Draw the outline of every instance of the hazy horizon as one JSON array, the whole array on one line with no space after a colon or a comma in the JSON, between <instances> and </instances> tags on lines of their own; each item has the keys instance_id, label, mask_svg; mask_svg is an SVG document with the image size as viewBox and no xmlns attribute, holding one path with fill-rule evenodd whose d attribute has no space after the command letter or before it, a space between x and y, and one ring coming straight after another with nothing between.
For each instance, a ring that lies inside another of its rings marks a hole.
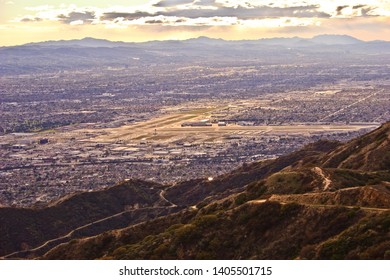
<instances>
[{"instance_id":1,"label":"hazy horizon","mask_svg":"<svg viewBox=\"0 0 390 280\"><path fill-rule=\"evenodd\" d=\"M253 40L263 38L296 37L309 38L323 34L348 35L364 41L379 40L390 41L390 2L382 0L347 1L321 1L317 0L299 1L280 0L269 3L261 1L211 0L143 0L131 1L115 0L108 2L83 0L79 1L7 0L0 0L0 46L9 46L41 41L80 39L86 37L128 42L142 42L158 40L182 40L204 36L229 40Z\"/></svg>"},{"instance_id":2,"label":"hazy horizon","mask_svg":"<svg viewBox=\"0 0 390 280\"><path fill-rule=\"evenodd\" d=\"M111 39L95 37L88 36L82 37L77 37L66 39L51 40L51 39L40 41L29 42L21 44L15 45L0 45L0 47L8 47L19 46L29 44L36 44L48 42L74 41L79 41L87 39L98 40L105 40L109 42L116 43L144 43L153 42L176 41L181 41L194 40L198 39L205 38L212 40L220 40L228 42L252 41L270 40L275 39L293 39L297 38L305 40L309 40L319 36L348 36L355 39L359 40L363 42L381 41L386 42L390 42L390 40L362 40L352 36L345 34L319 34L314 36L308 37L293 36L289 37L286 36L282 37L265 37L254 39L231 39L217 38L206 36L200 36L183 39L150 40L142 41L139 42L137 41L111 40Z\"/></svg>"}]
</instances>

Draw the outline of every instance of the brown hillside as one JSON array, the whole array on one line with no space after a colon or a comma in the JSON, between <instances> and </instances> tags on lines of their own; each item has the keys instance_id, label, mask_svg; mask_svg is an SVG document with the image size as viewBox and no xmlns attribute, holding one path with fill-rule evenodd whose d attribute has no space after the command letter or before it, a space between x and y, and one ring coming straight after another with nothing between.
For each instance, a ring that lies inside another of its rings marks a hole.
<instances>
[{"instance_id":1,"label":"brown hillside","mask_svg":"<svg viewBox=\"0 0 390 280\"><path fill-rule=\"evenodd\" d=\"M390 206L390 189L387 184L385 185L355 187L343 189L333 192L307 193L299 195L273 195L268 199L271 201L277 201L287 203L297 203L305 205L338 205L359 207L372 208L379 208L388 209Z\"/></svg>"},{"instance_id":2,"label":"brown hillside","mask_svg":"<svg viewBox=\"0 0 390 280\"><path fill-rule=\"evenodd\" d=\"M135 208L152 207L159 199L159 193L162 186L158 184L140 181L130 181L101 191L80 193L68 197L50 205L49 207L40 209L28 208L21 209L15 208L0 208L0 255L4 255L16 251L29 249L40 245L46 241L68 233L73 229L127 210L131 210ZM121 227L125 226L131 223L131 219L122 221Z\"/></svg>"},{"instance_id":3,"label":"brown hillside","mask_svg":"<svg viewBox=\"0 0 390 280\"><path fill-rule=\"evenodd\" d=\"M339 238L354 228L367 227L367 221L375 221L369 226L382 227L381 231L389 231L389 224L383 223L389 213L373 212L366 212L362 210L339 207L314 207L295 204L282 204L275 202L264 203L248 203L227 211L226 206L220 206L200 211L192 218L167 227L167 223L157 230L144 231L144 235L134 238L140 230L136 227L107 233L97 237L75 241L57 247L44 256L45 259L59 259L63 258L78 259L98 258L111 259L285 259L308 258L323 258L323 244L336 241L343 242ZM358 252L355 247L343 249L341 254L326 253L329 258L346 258L353 253L355 257L362 253L361 258L375 258L382 259L387 256L386 244L388 240L383 233L379 234L375 238L375 247L370 243L360 245ZM90 248L103 248L90 255ZM134 236L124 243L124 236ZM355 236L356 240L363 237ZM371 250L370 254L364 253Z\"/></svg>"},{"instance_id":4,"label":"brown hillside","mask_svg":"<svg viewBox=\"0 0 390 280\"><path fill-rule=\"evenodd\" d=\"M322 158L323 167L332 168L338 168L360 170L370 171L385 170L390 170L390 121L377 129L363 136L353 140L337 148Z\"/></svg>"}]
</instances>

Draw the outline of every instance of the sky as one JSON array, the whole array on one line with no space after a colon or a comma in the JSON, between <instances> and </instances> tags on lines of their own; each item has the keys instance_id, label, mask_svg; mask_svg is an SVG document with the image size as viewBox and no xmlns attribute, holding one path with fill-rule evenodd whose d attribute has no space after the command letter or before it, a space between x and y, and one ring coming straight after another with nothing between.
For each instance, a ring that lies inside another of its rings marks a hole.
<instances>
[{"instance_id":1,"label":"sky","mask_svg":"<svg viewBox=\"0 0 390 280\"><path fill-rule=\"evenodd\" d=\"M292 37L296 36L308 38L321 34L345 34L364 40L390 40L390 0L329 0L325 1L315 0L250 0L246 1L228 0L114 0L107 1L95 0L82 0L78 1L56 0L51 1L35 0L0 0L0 45L5 46L52 40L65 40L92 37L115 41L138 42L156 40L180 40L205 36L230 40L253 39L277 37Z\"/></svg>"}]
</instances>

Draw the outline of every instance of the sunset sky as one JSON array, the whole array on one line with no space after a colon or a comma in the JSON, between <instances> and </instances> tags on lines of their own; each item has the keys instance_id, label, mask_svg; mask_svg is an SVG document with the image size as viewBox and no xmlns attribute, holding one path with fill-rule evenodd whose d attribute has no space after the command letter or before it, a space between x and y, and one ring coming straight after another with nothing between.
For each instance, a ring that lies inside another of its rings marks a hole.
<instances>
[{"instance_id":1,"label":"sunset sky","mask_svg":"<svg viewBox=\"0 0 390 280\"><path fill-rule=\"evenodd\" d=\"M134 42L155 40L184 39L205 36L230 40L267 38L272 37L310 37L320 34L347 34L363 40L390 40L390 0L330 0L326 1L312 0L255 0L251 1L225 0L113 0L109 1L91 0L74 1L70 0L0 0L0 46L15 45L31 42L92 37L120 41Z\"/></svg>"}]
</instances>

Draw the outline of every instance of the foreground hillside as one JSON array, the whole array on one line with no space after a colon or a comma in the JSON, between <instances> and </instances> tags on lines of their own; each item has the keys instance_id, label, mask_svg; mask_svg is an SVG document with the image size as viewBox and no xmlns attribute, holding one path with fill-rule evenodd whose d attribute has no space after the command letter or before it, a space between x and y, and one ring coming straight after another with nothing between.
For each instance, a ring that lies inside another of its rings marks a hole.
<instances>
[{"instance_id":1,"label":"foreground hillside","mask_svg":"<svg viewBox=\"0 0 390 280\"><path fill-rule=\"evenodd\" d=\"M386 123L375 131L344 144L333 142L322 141L309 145L300 151L276 159L244 166L211 182L204 180L189 181L172 186L166 186L138 181L124 183L100 193L113 192L117 189L132 187L128 196L120 195L120 208L106 214L102 209L111 209L116 202L111 198L106 200L74 199L84 194L69 198L43 209L0 209L8 213L1 215L2 235L1 247L3 254L19 251L6 257L11 258L86 259L298 259L390 259L390 123ZM91 225L91 220L103 218L102 227L89 231L82 231L75 235L71 234L37 250L32 248L83 224ZM136 218L125 216L119 224L107 223L103 217L127 211L125 205L131 205L131 211L148 211ZM52 210L68 201L73 205L72 210L66 208L73 218L69 224L64 216ZM87 220L73 209L93 205ZM51 227L56 228L56 224L66 224L68 228L47 234L42 228ZM45 225L36 222L41 211L48 213ZM23 251L26 242L32 236L40 236ZM101 213L100 217L94 217L91 212Z\"/></svg>"},{"instance_id":2,"label":"foreground hillside","mask_svg":"<svg viewBox=\"0 0 390 280\"><path fill-rule=\"evenodd\" d=\"M296 258L321 259L380 259L389 258L389 212L381 209L360 209L356 207L331 207L273 202L264 202L260 200L246 203L240 206L231 205L232 201L214 204L197 211L181 213L169 218L161 218L156 221L118 231L106 233L93 238L76 240L56 248L43 257L49 259L85 259L93 258L116 259L292 259Z\"/></svg>"},{"instance_id":3,"label":"foreground hillside","mask_svg":"<svg viewBox=\"0 0 390 280\"><path fill-rule=\"evenodd\" d=\"M161 199L160 195L162 186L158 184L134 180L117 185L102 191L80 193L68 196L43 208L0 208L0 255L6 255L20 250L19 257L31 251L37 253L44 252L56 245L78 237L95 235L111 229L120 228L155 217L168 214L177 210Z\"/></svg>"}]
</instances>

